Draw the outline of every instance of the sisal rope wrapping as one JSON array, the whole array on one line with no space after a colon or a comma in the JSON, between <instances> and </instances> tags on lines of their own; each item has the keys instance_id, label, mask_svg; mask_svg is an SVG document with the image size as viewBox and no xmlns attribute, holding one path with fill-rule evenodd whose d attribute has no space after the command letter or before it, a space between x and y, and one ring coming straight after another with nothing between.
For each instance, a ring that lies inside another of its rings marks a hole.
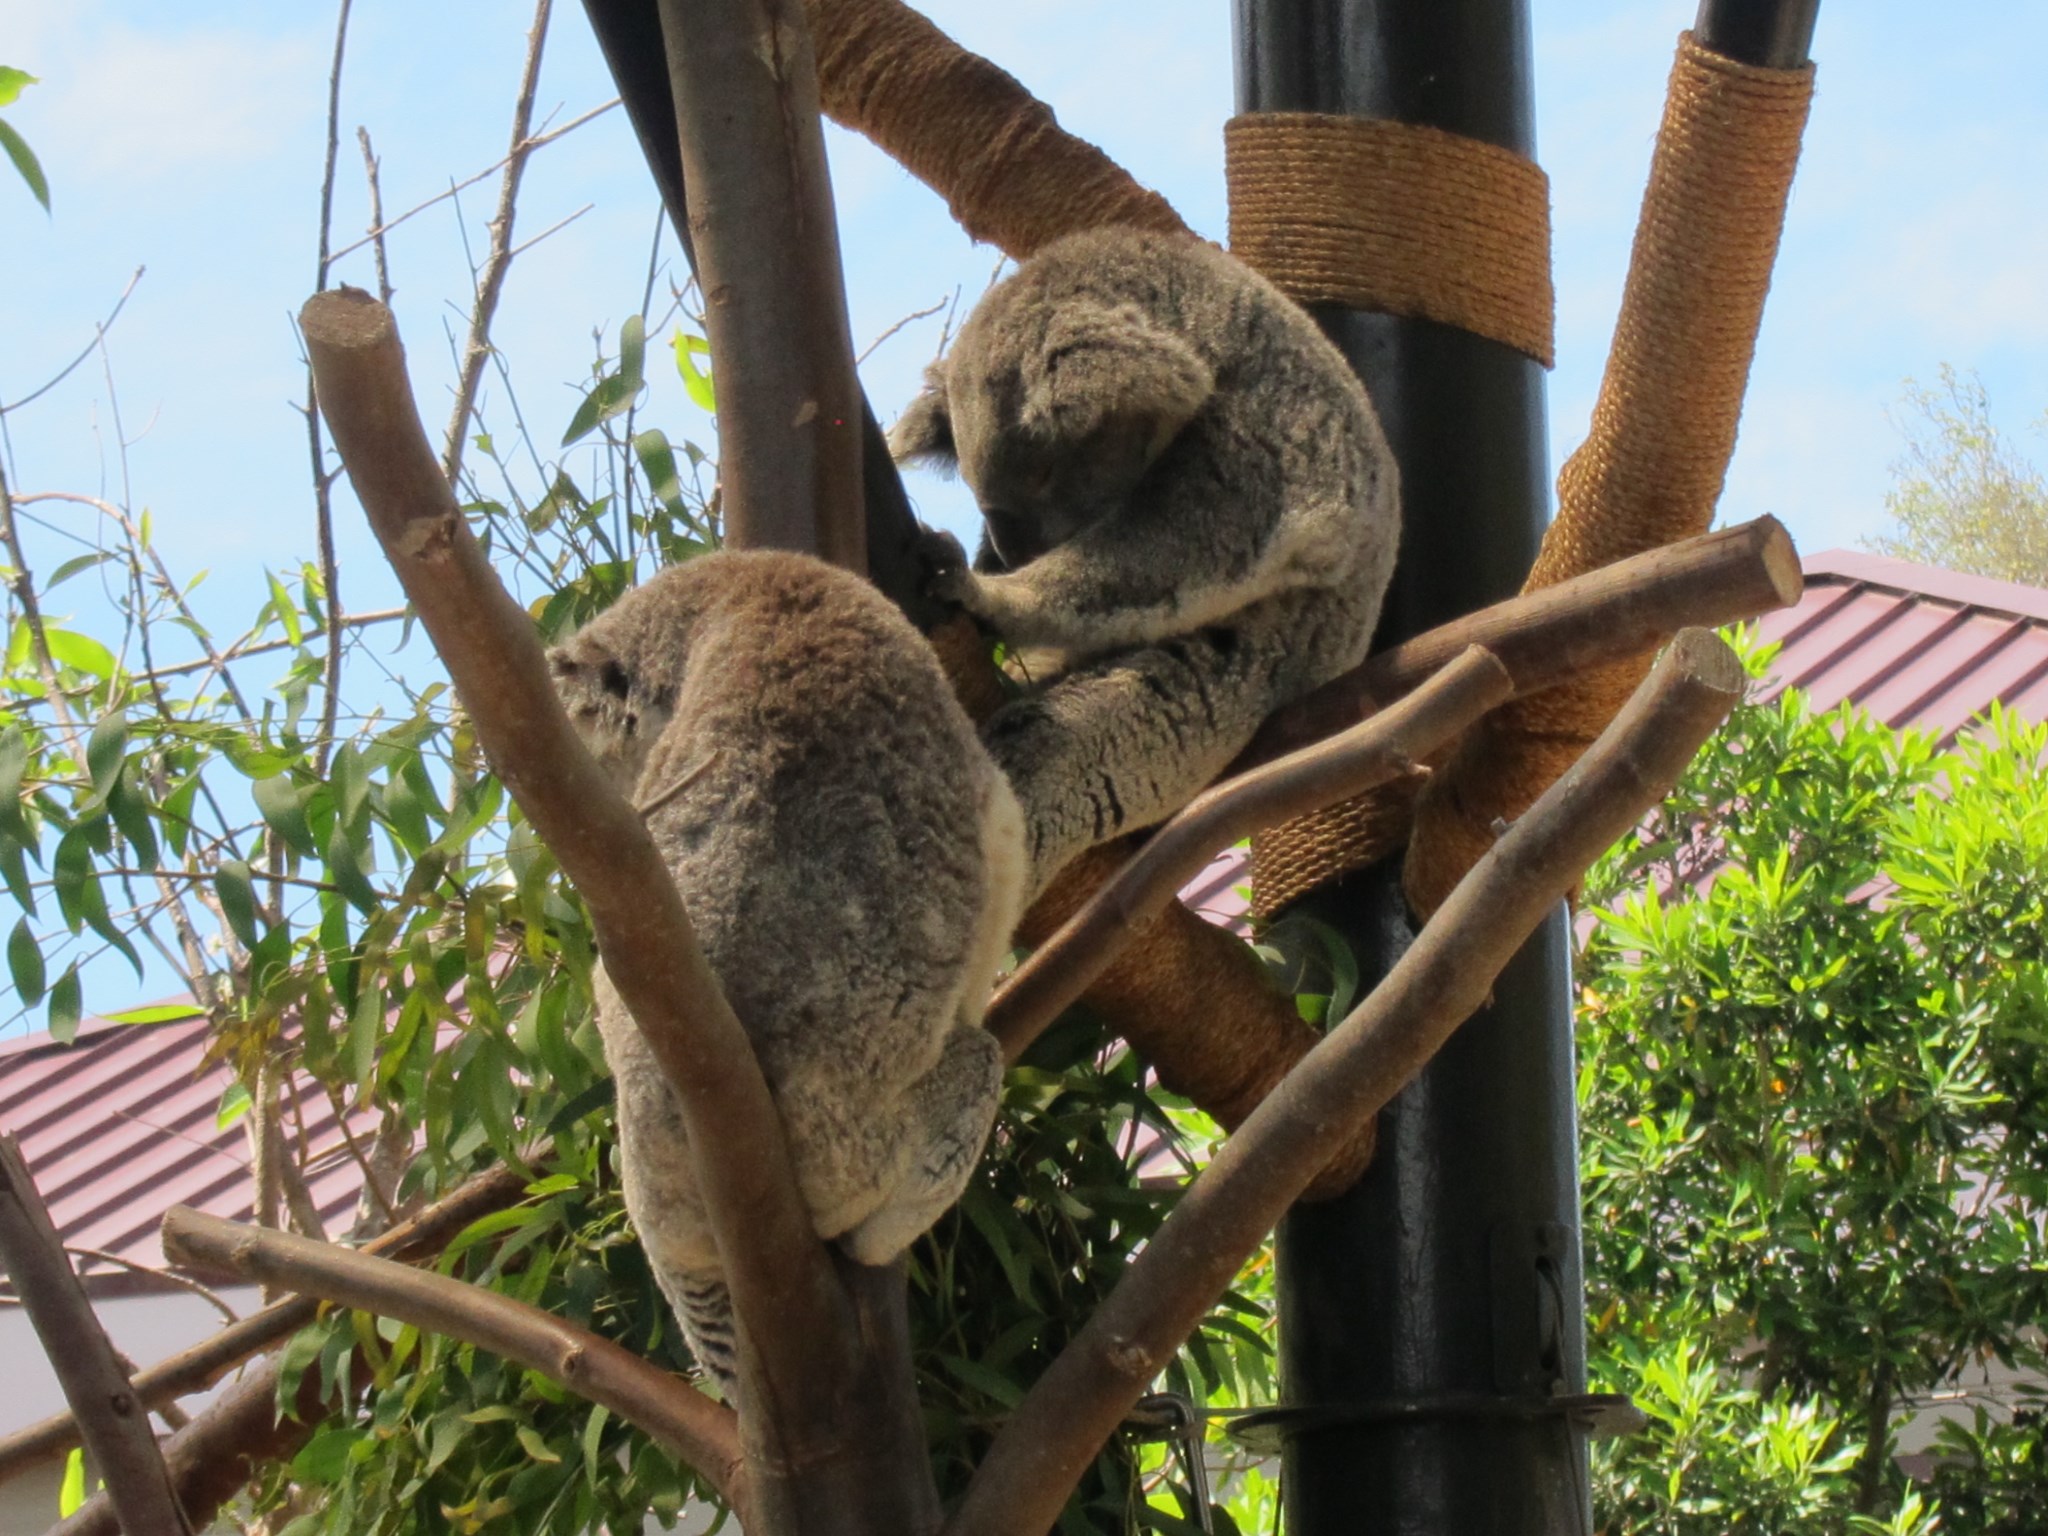
<instances>
[{"instance_id":1,"label":"sisal rope wrapping","mask_svg":"<svg viewBox=\"0 0 2048 1536\"><path fill-rule=\"evenodd\" d=\"M1559 509L1523 590L1540 588L1708 529L1732 454L1746 386L1812 95L1814 67L1783 71L1740 64L1702 48L1688 32L1680 40L1610 357L1586 442L1564 464L1558 482ZM1648 654L1498 710L1470 735L1421 797L1405 875L1410 900L1421 914L1431 912L1493 842L1495 822L1519 816L1590 745L1646 673Z\"/></svg>"},{"instance_id":2,"label":"sisal rope wrapping","mask_svg":"<svg viewBox=\"0 0 2048 1536\"><path fill-rule=\"evenodd\" d=\"M1260 113L1236 117L1224 129L1231 251L1299 301L1425 318L1483 335L1550 365L1554 355L1548 181L1536 164L1505 148L1426 126L1384 120L1304 113Z\"/></svg>"},{"instance_id":3,"label":"sisal rope wrapping","mask_svg":"<svg viewBox=\"0 0 2048 1536\"><path fill-rule=\"evenodd\" d=\"M1107 225L1127 225L1163 232L1185 232L1187 227L1162 196L1143 187L1094 146L1060 128L1051 109L994 63L962 48L922 15L897 0L806 0L824 109L836 122L861 133L946 198L953 217L975 240L989 241L1019 260L1061 235Z\"/></svg>"}]
</instances>

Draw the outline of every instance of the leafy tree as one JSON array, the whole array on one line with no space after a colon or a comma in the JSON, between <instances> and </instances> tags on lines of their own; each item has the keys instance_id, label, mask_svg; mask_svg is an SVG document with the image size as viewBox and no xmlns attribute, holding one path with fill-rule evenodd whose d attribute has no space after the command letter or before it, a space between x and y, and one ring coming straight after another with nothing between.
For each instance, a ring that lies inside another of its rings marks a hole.
<instances>
[{"instance_id":1,"label":"leafy tree","mask_svg":"<svg viewBox=\"0 0 2048 1536\"><path fill-rule=\"evenodd\" d=\"M2048 1488L2037 1418L1983 1415L1946 1433L1937 1495L1908 1487L1891 1459L1902 1419L1940 1393L1981 1389L1986 1361L2037 1373L2048 1365L2036 1324L2048 1304L2048 819L2048 729L1998 713L1946 751L1921 732L1897 733L1850 707L1814 717L1796 693L1741 708L1639 837L1626 840L1589 878L1588 898L1601 906L1583 961L1581 1102L1589 1301L1597 1375L1635 1394L1652 1421L1645 1436L1616 1443L1598 1464L1605 1530L1661 1533L1923 1531L1945 1510L1944 1530L2036 1531Z\"/></svg>"},{"instance_id":2,"label":"leafy tree","mask_svg":"<svg viewBox=\"0 0 2048 1536\"><path fill-rule=\"evenodd\" d=\"M1894 465L1895 484L1885 501L1898 532L1868 540L1882 554L2009 581L2048 587L2048 486L2037 467L2013 448L1990 420L1987 394L1980 380L1943 364L1938 390L1909 383L1906 399L1918 419L1907 425L1907 454Z\"/></svg>"}]
</instances>

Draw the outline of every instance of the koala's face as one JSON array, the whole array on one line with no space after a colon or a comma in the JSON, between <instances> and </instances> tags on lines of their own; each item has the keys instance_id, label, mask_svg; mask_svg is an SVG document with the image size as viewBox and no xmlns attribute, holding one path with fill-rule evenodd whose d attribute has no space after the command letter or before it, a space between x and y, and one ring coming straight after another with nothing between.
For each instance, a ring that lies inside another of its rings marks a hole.
<instances>
[{"instance_id":1,"label":"koala's face","mask_svg":"<svg viewBox=\"0 0 2048 1536\"><path fill-rule=\"evenodd\" d=\"M630 793L639 778L648 754L670 718L670 705L636 686L625 662L587 631L550 650L549 660L555 688L574 727L603 769L621 790Z\"/></svg>"},{"instance_id":2,"label":"koala's face","mask_svg":"<svg viewBox=\"0 0 2048 1536\"><path fill-rule=\"evenodd\" d=\"M991 292L966 323L947 362L930 373L927 388L890 434L899 460L929 460L957 468L977 498L998 558L1012 569L1059 545L1127 503L1146 472L1214 393L1214 376L1191 340L1166 321L1127 299L1041 291L1039 284L1014 278Z\"/></svg>"},{"instance_id":3,"label":"koala's face","mask_svg":"<svg viewBox=\"0 0 2048 1536\"><path fill-rule=\"evenodd\" d=\"M1127 502L1161 447L1159 422L1136 415L1113 415L1097 422L1077 440L1050 437L1042 429L992 417L983 431L960 433L960 473L974 494L987 526L990 542L1004 566L1014 569L1066 541Z\"/></svg>"}]
</instances>

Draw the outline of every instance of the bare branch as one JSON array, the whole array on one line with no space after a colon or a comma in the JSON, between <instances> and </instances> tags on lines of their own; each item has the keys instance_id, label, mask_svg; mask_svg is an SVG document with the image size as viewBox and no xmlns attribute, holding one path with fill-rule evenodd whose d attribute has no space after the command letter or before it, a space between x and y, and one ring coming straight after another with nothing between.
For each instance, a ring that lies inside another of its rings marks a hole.
<instances>
[{"instance_id":1,"label":"bare branch","mask_svg":"<svg viewBox=\"0 0 2048 1536\"><path fill-rule=\"evenodd\" d=\"M526 155L555 141L620 105L616 98L579 115L560 127L529 137L514 145L510 153L499 161L439 192L386 222L373 211L374 226L360 239L333 252L331 260L335 262L367 245L380 244L388 233L422 212L456 196L461 192L505 168L514 155Z\"/></svg>"},{"instance_id":2,"label":"bare branch","mask_svg":"<svg viewBox=\"0 0 2048 1536\"><path fill-rule=\"evenodd\" d=\"M659 0L694 254L719 397L720 472L729 545L803 550L855 571L865 571L861 412L818 107L815 67L801 0Z\"/></svg>"},{"instance_id":3,"label":"bare branch","mask_svg":"<svg viewBox=\"0 0 2048 1536\"><path fill-rule=\"evenodd\" d=\"M0 1257L44 1348L124 1529L133 1532L189 1533L191 1529L177 1503L148 1418L61 1247L60 1241L12 1136L0 1135Z\"/></svg>"},{"instance_id":4,"label":"bare branch","mask_svg":"<svg viewBox=\"0 0 2048 1536\"><path fill-rule=\"evenodd\" d=\"M96 325L94 337L71 362L29 394L15 401L0 405L0 417L21 409L51 391L103 346L106 333L112 326L142 278L146 269L138 266L105 319Z\"/></svg>"},{"instance_id":5,"label":"bare branch","mask_svg":"<svg viewBox=\"0 0 2048 1536\"><path fill-rule=\"evenodd\" d=\"M133 1388L139 1403L153 1409L208 1387L250 1357L274 1347L315 1319L318 1307L311 1301L296 1298L275 1304L228 1326L204 1341L150 1366L134 1377ZM416 1258L438 1253L452 1238L480 1217L513 1205L521 1198L527 1180L521 1173L499 1167L469 1180L445 1197L365 1246L364 1251L393 1257ZM0 1484L23 1469L64 1453L79 1443L76 1426L70 1415L56 1415L0 1438ZM211 1407L192 1421L195 1432L204 1434L215 1410ZM236 1434L217 1435L219 1445L234 1446Z\"/></svg>"},{"instance_id":6,"label":"bare branch","mask_svg":"<svg viewBox=\"0 0 2048 1536\"><path fill-rule=\"evenodd\" d=\"M1200 1175L1075 1341L1062 1353L1001 1430L947 1529L976 1536L1040 1536L1055 1523L1069 1491L1104 1441L1325 1160L1329 1135L1379 1111L1486 998L1497 973L1588 866L1663 794L1742 693L1746 678L1737 657L1709 631L1682 632L1616 720L1574 768L1498 839L1374 992L1273 1092Z\"/></svg>"},{"instance_id":7,"label":"bare branch","mask_svg":"<svg viewBox=\"0 0 2048 1536\"><path fill-rule=\"evenodd\" d=\"M393 295L384 230L379 158L374 153L368 128L359 125L357 132L358 143L364 163L370 218L368 239L372 248L378 300L388 305Z\"/></svg>"},{"instance_id":8,"label":"bare branch","mask_svg":"<svg viewBox=\"0 0 2048 1536\"><path fill-rule=\"evenodd\" d=\"M489 333L512 259L512 234L519 188L532 147L529 142L534 100L552 0L537 0L515 108L510 150L504 160L496 211L489 225L490 241L477 284L469 331L462 355L459 380L444 443L442 469L447 482L454 485L460 472L467 427L490 348Z\"/></svg>"},{"instance_id":9,"label":"bare branch","mask_svg":"<svg viewBox=\"0 0 2048 1536\"><path fill-rule=\"evenodd\" d=\"M1597 665L1651 650L1684 627L1715 627L1792 605L1801 597L1803 578L1796 550L1780 521L1768 516L1624 559L1594 572L1488 607L1386 650L1269 719L1232 771L1270 759L1342 728L1412 689L1468 646L1481 645L1495 653L1513 676L1517 698L1549 689Z\"/></svg>"},{"instance_id":10,"label":"bare branch","mask_svg":"<svg viewBox=\"0 0 2048 1536\"><path fill-rule=\"evenodd\" d=\"M86 761L81 738L62 691L34 583L19 534L12 495L6 479L4 466L0 466L0 542L14 571L12 587L28 632L31 652L58 723L76 764L82 768Z\"/></svg>"},{"instance_id":11,"label":"bare branch","mask_svg":"<svg viewBox=\"0 0 2048 1536\"><path fill-rule=\"evenodd\" d=\"M730 1409L622 1346L514 1298L373 1256L290 1234L216 1218L175 1206L162 1223L166 1257L189 1266L225 1268L270 1287L286 1288L476 1345L542 1374L578 1395L613 1411L700 1472L745 1519L745 1494L736 1417Z\"/></svg>"},{"instance_id":12,"label":"bare branch","mask_svg":"<svg viewBox=\"0 0 2048 1536\"><path fill-rule=\"evenodd\" d=\"M846 1303L797 1188L781 1127L749 1041L703 959L672 879L639 818L584 750L555 697L534 625L493 574L433 458L410 395L401 347L389 311L356 289L314 295L300 315L325 409L360 502L472 716L476 732L511 793L588 904L608 971L676 1093L739 1314L777 1321L762 1337L763 1364L779 1399L802 1402L805 1386L857 1344L849 1335Z\"/></svg>"},{"instance_id":13,"label":"bare branch","mask_svg":"<svg viewBox=\"0 0 2048 1536\"><path fill-rule=\"evenodd\" d=\"M1508 672L1491 653L1474 646L1402 702L1341 734L1209 788L1172 819L998 990L984 1018L1011 1062L1096 979L1129 939L1223 848L1257 830L1349 798L1413 768L1414 762L1450 739L1514 692Z\"/></svg>"}]
</instances>

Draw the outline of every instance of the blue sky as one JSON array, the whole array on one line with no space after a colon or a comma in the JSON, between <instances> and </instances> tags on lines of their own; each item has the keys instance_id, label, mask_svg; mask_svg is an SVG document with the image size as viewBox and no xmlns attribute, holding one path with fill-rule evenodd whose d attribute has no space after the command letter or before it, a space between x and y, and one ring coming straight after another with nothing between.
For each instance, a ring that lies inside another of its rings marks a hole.
<instances>
[{"instance_id":1,"label":"blue sky","mask_svg":"<svg viewBox=\"0 0 2048 1536\"><path fill-rule=\"evenodd\" d=\"M170 8L120 0L0 0L0 59L44 77L9 114L40 152L55 190L54 218L0 180L0 400L16 400L79 350L137 265L149 269L109 344L134 501L148 505L175 567L210 566L221 603L260 566L296 563L312 529L292 313L310 287L332 7L195 0ZM1980 0L1967 14L1890 0L1836 1L1820 18L1820 88L1722 515L1779 514L1808 550L1849 543L1880 528L1902 380L1949 362L1984 375L1998 420L2023 435L2048 399L2048 301L2037 273L2048 230L2048 102L2036 80L2048 9L2024 0ZM1536 0L1539 153L1553 179L1560 338L1549 407L1555 463L1583 434L1608 339L1673 41L1693 10L1688 0ZM1219 0L933 0L934 19L1009 68L1213 237L1225 227L1218 133L1230 106L1228 5ZM502 155L529 9L523 4L398 5L358 0L345 79L336 244L361 232L367 211L353 129L367 125L382 156L386 211L402 210ZM543 438L566 415L598 327L610 335L639 302L656 209L622 113L612 112L536 156L519 212L524 235L591 208L518 259L496 333ZM986 284L996 256L957 235L937 199L866 145L835 131L831 142L856 344L864 345L908 312ZM480 247L492 184L417 217L390 238L400 317L429 424L444 419L453 369L445 336L468 296L458 217ZM107 381L95 364L9 423L17 488L118 489ZM538 97L542 114L564 122L612 94L576 4L558 5ZM938 336L935 319L906 328L863 371L885 418L906 400ZM352 514L342 529L349 606L390 600L389 582ZM707 425L664 378L651 411L675 435L705 436ZM957 522L963 505L928 479L913 488L937 516ZM367 250L342 263L341 278L370 282Z\"/></svg>"},{"instance_id":2,"label":"blue sky","mask_svg":"<svg viewBox=\"0 0 2048 1536\"><path fill-rule=\"evenodd\" d=\"M197 598L209 621L232 633L262 599L261 569L296 567L314 540L293 313L311 288L333 5L137 0L0 0L0 60L43 77L7 115L39 150L55 193L49 218L0 170L0 403L19 400L80 351L138 266L148 270L97 360L8 421L8 467L15 489L124 494L113 418L129 438L126 496L147 509L173 570L212 572ZM1983 375L1997 420L2037 452L2031 427L2048 401L2048 94L2038 89L2048 12L2037 0L1979 0L1965 11L1889 0L1831 1L1818 34L1819 92L1722 516L1781 515L1807 551L1847 544L1880 530L1902 381L1950 363ZM1606 350L1673 45L1692 0L1535 0L1539 154L1553 180L1559 359L1549 398L1553 464L1583 435ZM1211 237L1225 231L1219 132L1231 106L1227 0L931 0L939 24L1012 70ZM542 444L565 425L600 331L610 338L639 305L658 208L623 114L614 110L535 156L518 213L521 239L579 215L518 258L495 333ZM363 230L368 209L353 131L367 125L382 158L386 213L407 209L503 155L530 5L356 3L343 96L336 246ZM938 199L866 145L834 130L830 140L856 345L957 291L971 304L997 257L959 236ZM439 435L455 373L447 339L469 304L463 233L480 250L496 187L489 181L394 230L389 242L399 315L426 421ZM613 94L574 0L558 5L538 94L540 116L565 123ZM936 318L906 327L862 371L885 419L910 397L939 337ZM355 611L394 603L397 593L343 485L339 526L345 605ZM709 424L659 370L644 420L707 443ZM912 489L932 517L959 527L969 511L958 490L921 477ZM79 580L52 607L90 626L95 595ZM41 572L72 551L41 530L31 552ZM366 251L341 263L340 279L372 284ZM501 433L508 403L494 380L483 403ZM421 672L433 662L414 647L397 664Z\"/></svg>"}]
</instances>

